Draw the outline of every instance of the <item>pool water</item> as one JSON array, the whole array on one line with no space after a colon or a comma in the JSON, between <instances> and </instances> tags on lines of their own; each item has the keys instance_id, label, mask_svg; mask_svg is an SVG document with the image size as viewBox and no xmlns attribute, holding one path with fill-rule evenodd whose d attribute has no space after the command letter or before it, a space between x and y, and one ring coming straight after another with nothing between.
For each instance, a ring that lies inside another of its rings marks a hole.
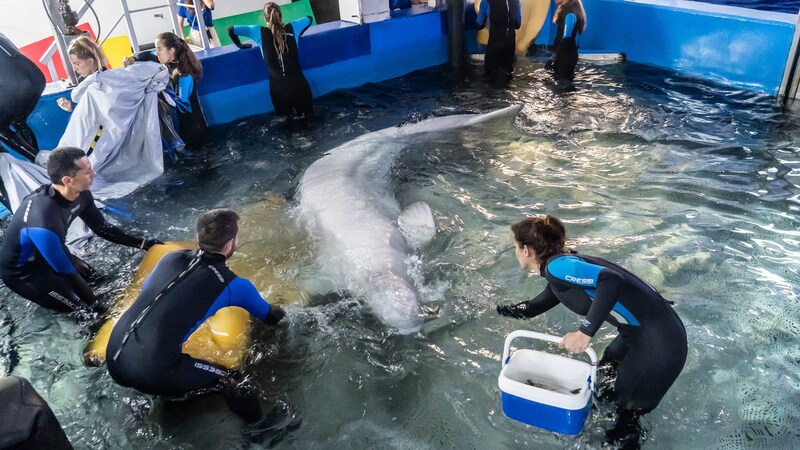
<instances>
[{"instance_id":1,"label":"pool water","mask_svg":"<svg viewBox=\"0 0 800 450\"><path fill-rule=\"evenodd\" d=\"M243 215L242 271L290 312L280 327L255 326L247 372L262 391L265 404L286 403L304 422L274 445L278 448L343 448L442 449L482 448L593 449L602 447L604 431L613 421L611 405L598 404L578 437L560 436L504 418L497 383L504 336L521 327L558 335L577 329L579 318L561 306L527 322L503 318L492 311L492 304L528 300L545 286L543 279L520 272L511 244L510 224L529 214L555 214L567 222L571 245L583 252L616 261L650 282L675 304L689 335L689 355L684 371L656 411L645 417L646 448L786 449L800 447L800 314L798 306L800 163L798 116L781 108L768 96L632 64L580 65L574 90L554 85L538 61L520 61L515 79L508 88L484 85L477 62L464 82L439 67L376 85L335 92L316 101L318 115L310 125L285 125L272 115L213 130L213 140L197 159L169 169L163 177L114 204L134 213L121 224L166 239L191 239L197 214L212 207L234 207ZM295 195L303 169L331 149L368 132L434 116L483 112L517 103L525 105L519 116L466 129L418 136L390 172L400 206L426 200L434 211L438 234L408 260L428 321L427 334L397 335L376 320L362 299L345 289L333 295L320 295L325 262L316 260L319 243L299 217ZM91 336L85 324L31 306L2 287L0 291L0 367L29 379L50 404L76 448L253 448L242 437L240 421L214 397L176 405L115 385L104 369L83 367L80 351ZM97 289L109 305L126 285L141 258L140 252L95 241L86 258L109 277ZM592 342L598 352L613 339L616 331L606 325Z\"/></svg>"}]
</instances>

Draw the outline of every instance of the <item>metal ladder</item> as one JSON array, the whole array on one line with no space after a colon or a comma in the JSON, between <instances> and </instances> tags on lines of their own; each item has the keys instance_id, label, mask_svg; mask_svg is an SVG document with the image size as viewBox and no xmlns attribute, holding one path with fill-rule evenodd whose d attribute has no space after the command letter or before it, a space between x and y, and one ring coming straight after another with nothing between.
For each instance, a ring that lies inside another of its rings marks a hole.
<instances>
[{"instance_id":1,"label":"metal ladder","mask_svg":"<svg viewBox=\"0 0 800 450\"><path fill-rule=\"evenodd\" d=\"M98 36L100 46L102 46L124 18L127 27L129 40L134 52L141 50L130 14L168 8L173 32L183 38L183 31L179 29L177 15L178 7L183 6L195 10L202 47L193 47L198 50L206 51L210 46L207 29L202 18L202 13L198 14L196 6L179 0L167 0L166 5L155 6L130 10L127 0L119 0L122 12L112 27L107 31L102 39ZM72 84L76 84L77 78L67 56L67 50L70 42L76 36L66 34L66 27L58 12L59 3L66 0L47 0L45 5L46 11L51 19L51 26L55 39L38 61L47 67L53 80L59 79L52 59L57 50L62 56L62 62ZM77 17L82 18L90 8L94 0L85 0L84 4L77 12ZM195 0L199 3L203 0Z\"/></svg>"}]
</instances>

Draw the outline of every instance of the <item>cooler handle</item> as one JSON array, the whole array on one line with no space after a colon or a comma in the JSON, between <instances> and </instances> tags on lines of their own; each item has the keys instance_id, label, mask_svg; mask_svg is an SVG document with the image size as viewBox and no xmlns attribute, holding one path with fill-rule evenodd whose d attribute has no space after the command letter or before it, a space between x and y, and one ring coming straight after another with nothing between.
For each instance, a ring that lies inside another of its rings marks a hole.
<instances>
[{"instance_id":1,"label":"cooler handle","mask_svg":"<svg viewBox=\"0 0 800 450\"><path fill-rule=\"evenodd\" d=\"M510 356L510 345L513 340L517 338L527 338L551 342L557 344L562 341L562 337L542 333L528 330L516 330L508 335L505 341L503 355L501 362L501 367L505 366L509 362ZM595 351L590 346L584 351L590 358L592 369L591 375L589 380L587 380L591 391L594 391L596 380L597 358Z\"/></svg>"}]
</instances>

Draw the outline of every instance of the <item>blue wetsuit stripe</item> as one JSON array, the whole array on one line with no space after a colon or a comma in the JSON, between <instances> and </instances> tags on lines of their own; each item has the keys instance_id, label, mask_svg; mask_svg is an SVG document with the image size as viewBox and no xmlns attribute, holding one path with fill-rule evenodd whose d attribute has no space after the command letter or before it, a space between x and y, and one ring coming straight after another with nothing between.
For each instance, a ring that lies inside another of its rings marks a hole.
<instances>
[{"instance_id":1,"label":"blue wetsuit stripe","mask_svg":"<svg viewBox=\"0 0 800 450\"><path fill-rule=\"evenodd\" d=\"M294 20L291 24L294 31L296 43L299 45L299 37L303 35L312 24L311 18L307 16Z\"/></svg>"},{"instance_id":2,"label":"blue wetsuit stripe","mask_svg":"<svg viewBox=\"0 0 800 450\"><path fill-rule=\"evenodd\" d=\"M20 255L20 261L23 265L32 251L31 244L36 247L48 263L57 273L66 274L70 274L76 272L71 260L64 250L61 240L58 235L49 229L32 227L27 227L20 232L20 245L23 250ZM22 257L24 253L28 253L24 259ZM25 249L30 247L30 250Z\"/></svg>"},{"instance_id":3,"label":"blue wetsuit stripe","mask_svg":"<svg viewBox=\"0 0 800 450\"><path fill-rule=\"evenodd\" d=\"M233 32L238 36L244 36L254 41L260 48L262 44L261 33L261 27L256 25L249 26L241 25L235 25L233 28Z\"/></svg>"},{"instance_id":4,"label":"blue wetsuit stripe","mask_svg":"<svg viewBox=\"0 0 800 450\"><path fill-rule=\"evenodd\" d=\"M221 309L230 306L235 306L240 307L246 310L252 315L262 320L266 318L270 308L270 304L263 299L250 281L237 277L229 284L212 304L204 316L186 334L181 342L184 343L199 326L210 317L217 313Z\"/></svg>"},{"instance_id":5,"label":"blue wetsuit stripe","mask_svg":"<svg viewBox=\"0 0 800 450\"><path fill-rule=\"evenodd\" d=\"M479 28L483 28L489 15L490 9L489 4L487 0L482 0L480 5L478 14L476 22Z\"/></svg>"},{"instance_id":6,"label":"blue wetsuit stripe","mask_svg":"<svg viewBox=\"0 0 800 450\"><path fill-rule=\"evenodd\" d=\"M565 38L572 36L572 34L577 23L577 19L574 13L569 12L565 19L565 24L563 36Z\"/></svg>"},{"instance_id":7,"label":"blue wetsuit stripe","mask_svg":"<svg viewBox=\"0 0 800 450\"><path fill-rule=\"evenodd\" d=\"M227 286L231 293L231 305L240 307L246 310L259 319L264 320L267 316L271 307L269 303L263 299L253 284L249 281L243 278L237 277Z\"/></svg>"},{"instance_id":8,"label":"blue wetsuit stripe","mask_svg":"<svg viewBox=\"0 0 800 450\"><path fill-rule=\"evenodd\" d=\"M179 77L177 85L176 102L176 107L179 112L192 112L191 101L191 97L194 87L194 83L193 76L189 74Z\"/></svg>"},{"instance_id":9,"label":"blue wetsuit stripe","mask_svg":"<svg viewBox=\"0 0 800 450\"><path fill-rule=\"evenodd\" d=\"M550 274L563 281L583 287L596 287L600 273L604 267L586 262L575 256L564 256L554 260L549 264L547 268Z\"/></svg>"},{"instance_id":10,"label":"blue wetsuit stripe","mask_svg":"<svg viewBox=\"0 0 800 450\"><path fill-rule=\"evenodd\" d=\"M614 306L612 310L618 313L629 325L636 326L640 326L640 323L630 311L626 308L618 301Z\"/></svg>"}]
</instances>

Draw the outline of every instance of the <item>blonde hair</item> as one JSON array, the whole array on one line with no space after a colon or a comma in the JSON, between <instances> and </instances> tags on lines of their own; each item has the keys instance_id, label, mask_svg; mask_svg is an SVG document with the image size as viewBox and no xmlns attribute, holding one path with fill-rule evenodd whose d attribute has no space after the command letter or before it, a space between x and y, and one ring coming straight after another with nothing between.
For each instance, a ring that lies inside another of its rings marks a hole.
<instances>
[{"instance_id":1,"label":"blonde hair","mask_svg":"<svg viewBox=\"0 0 800 450\"><path fill-rule=\"evenodd\" d=\"M264 16L266 21L270 26L273 37L273 41L274 47L278 55L283 55L286 51L286 33L282 21L282 15L280 6L273 2L269 2L264 5Z\"/></svg>"},{"instance_id":2,"label":"blonde hair","mask_svg":"<svg viewBox=\"0 0 800 450\"><path fill-rule=\"evenodd\" d=\"M107 63L107 59L104 53L96 43L86 36L80 36L71 42L67 53L76 57L81 60L91 60L95 61L98 71L102 69Z\"/></svg>"}]
</instances>

